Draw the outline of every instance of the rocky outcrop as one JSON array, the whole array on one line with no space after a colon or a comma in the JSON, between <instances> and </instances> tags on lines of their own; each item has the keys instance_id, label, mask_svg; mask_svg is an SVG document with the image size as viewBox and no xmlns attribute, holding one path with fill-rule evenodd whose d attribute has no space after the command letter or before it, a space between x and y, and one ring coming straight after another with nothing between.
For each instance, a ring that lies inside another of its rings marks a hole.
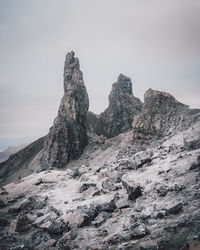
<instances>
[{"instance_id":1,"label":"rocky outcrop","mask_svg":"<svg viewBox=\"0 0 200 250\"><path fill-rule=\"evenodd\" d=\"M140 113L142 108L142 104L140 100L133 95L132 88L132 83L130 78L120 74L118 78L117 82L112 85L112 89L109 96L109 106L104 112L100 114L99 121L101 129L100 133L109 138L113 137L132 128L132 124L134 117Z\"/></svg>"},{"instance_id":2,"label":"rocky outcrop","mask_svg":"<svg viewBox=\"0 0 200 250\"><path fill-rule=\"evenodd\" d=\"M43 166L46 168L54 167L61 168L67 164L69 160L76 159L81 155L85 147L88 143L88 140L86 126L86 116L89 106L89 101L87 91L83 81L83 75L80 70L78 58L74 57L74 52L69 52L66 57L64 69L64 95L61 101L59 109L58 114L50 131L47 137L45 144L45 150L44 155L42 161Z\"/></svg>"},{"instance_id":3,"label":"rocky outcrop","mask_svg":"<svg viewBox=\"0 0 200 250\"><path fill-rule=\"evenodd\" d=\"M165 136L177 131L185 130L200 121L200 110L196 109L190 109L185 105L175 100L173 96L164 92L157 91L150 89L145 93L144 104L132 94L132 83L130 78L120 74L116 83L113 84L111 92L109 96L109 106L101 115L96 115L88 110L89 104L88 95L84 84L82 71L80 71L79 60L74 56L74 52L69 52L66 57L64 69L64 95L61 101L58 114L48 135L36 141L17 153L12 155L8 160L0 164L0 174L1 184L5 184L14 181L20 182L21 178L36 172L54 167L61 168L65 166L69 161L80 157L89 140L91 144L98 142L99 145L104 144L104 148L109 147L109 141L105 137L111 138L116 136L131 129L133 123L133 139L143 139L137 145L142 145L149 139ZM141 153L133 158L119 160L119 169L136 169L141 167L145 164L151 162L151 156ZM191 138L185 142L184 147L190 149L199 148L199 138ZM103 186L109 189L117 188L105 182ZM133 150L136 152L146 150L137 148ZM78 178L77 171L74 178ZM40 180L37 185L42 183Z\"/></svg>"},{"instance_id":4,"label":"rocky outcrop","mask_svg":"<svg viewBox=\"0 0 200 250\"><path fill-rule=\"evenodd\" d=\"M175 126L177 128L178 123L184 120L184 112L190 108L188 106L183 104L179 102L171 95L167 93L150 89L144 94L144 103L141 114L134 119L133 124L133 132L134 138L141 139L151 139L158 136L158 137L171 132Z\"/></svg>"},{"instance_id":5,"label":"rocky outcrop","mask_svg":"<svg viewBox=\"0 0 200 250\"><path fill-rule=\"evenodd\" d=\"M124 176L123 180L122 178L122 183L128 194L128 199L133 201L135 200L142 195L142 190L141 186L137 184L133 181L131 180L126 176Z\"/></svg>"}]
</instances>

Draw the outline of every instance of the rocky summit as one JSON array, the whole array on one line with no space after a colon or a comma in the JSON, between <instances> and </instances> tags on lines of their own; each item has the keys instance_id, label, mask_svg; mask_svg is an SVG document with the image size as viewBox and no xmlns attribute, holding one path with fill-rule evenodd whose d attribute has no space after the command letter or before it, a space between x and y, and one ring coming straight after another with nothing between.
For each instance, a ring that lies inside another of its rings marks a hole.
<instances>
[{"instance_id":1,"label":"rocky summit","mask_svg":"<svg viewBox=\"0 0 200 250\"><path fill-rule=\"evenodd\" d=\"M88 110L89 106L89 101L87 91L84 84L82 71L80 71L79 62L78 58L74 57L74 51L68 53L66 57L64 69L64 95L61 101L59 109L58 114L50 131L46 139L44 147L44 154L42 158L42 164L44 168L55 167L60 168L64 166L70 161L68 160L77 159L81 155L88 142L87 132L86 127L86 114Z\"/></svg>"},{"instance_id":2,"label":"rocky summit","mask_svg":"<svg viewBox=\"0 0 200 250\"><path fill-rule=\"evenodd\" d=\"M88 110L89 106L88 94L84 82L78 59L74 56L74 52L69 52L66 57L64 69L64 93L56 119L48 134L9 157L7 161L0 163L1 188L0 193L0 250L36 249L67 250L73 249L132 250L200 250L200 244L200 109L191 109L186 105L179 102L170 94L150 89L144 94L144 104L133 95L131 79L123 74L119 75L117 82L113 84L109 99L109 106L103 113L97 115Z\"/></svg>"},{"instance_id":3,"label":"rocky summit","mask_svg":"<svg viewBox=\"0 0 200 250\"><path fill-rule=\"evenodd\" d=\"M120 74L118 78L117 82L112 85L112 89L109 96L109 107L102 113L101 113L99 118L102 128L100 133L109 138L113 137L123 132L125 132L132 128L132 123L135 116L141 113L142 105L141 101L133 95L132 88L132 83L130 78Z\"/></svg>"},{"instance_id":4,"label":"rocky summit","mask_svg":"<svg viewBox=\"0 0 200 250\"><path fill-rule=\"evenodd\" d=\"M185 105L177 101L171 94L159 91L154 90L150 89L145 92L144 98L144 104L141 112L133 121L133 133L134 139L141 139L139 138L148 139L157 138L165 136L170 134L174 132L186 129L194 123L196 118L198 119L199 115L199 110L191 110L188 105Z\"/></svg>"}]
</instances>

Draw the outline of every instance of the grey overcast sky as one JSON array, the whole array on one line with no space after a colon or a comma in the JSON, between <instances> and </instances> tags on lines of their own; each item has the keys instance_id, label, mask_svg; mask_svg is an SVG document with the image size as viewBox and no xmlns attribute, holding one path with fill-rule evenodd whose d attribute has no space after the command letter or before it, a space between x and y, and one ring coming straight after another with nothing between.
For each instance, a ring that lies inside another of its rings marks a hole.
<instances>
[{"instance_id":1,"label":"grey overcast sky","mask_svg":"<svg viewBox=\"0 0 200 250\"><path fill-rule=\"evenodd\" d=\"M0 149L36 139L46 134L56 117L58 108L63 92L63 67L65 56L68 51L74 50L79 60L90 99L90 110L96 113L102 112L108 104L108 97L112 84L121 72L132 78L134 95L142 99L145 91L150 88L166 91L171 93L180 101L189 105L193 108L200 108L200 0L194 0L58 0L0 0L0 120Z\"/></svg>"}]
</instances>

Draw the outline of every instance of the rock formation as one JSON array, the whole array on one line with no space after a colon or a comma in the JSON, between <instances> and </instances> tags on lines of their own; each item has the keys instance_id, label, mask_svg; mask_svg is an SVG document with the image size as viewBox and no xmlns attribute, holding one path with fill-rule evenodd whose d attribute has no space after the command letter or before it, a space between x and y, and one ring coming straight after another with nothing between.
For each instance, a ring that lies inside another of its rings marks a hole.
<instances>
[{"instance_id":1,"label":"rock formation","mask_svg":"<svg viewBox=\"0 0 200 250\"><path fill-rule=\"evenodd\" d=\"M189 107L179 102L170 94L163 92L150 89L145 92L144 98L144 103L141 114L134 119L133 124L133 132L134 138L141 139L151 139L158 136L158 137L171 132L175 127L177 130L178 123L183 116L183 114Z\"/></svg>"},{"instance_id":2,"label":"rock formation","mask_svg":"<svg viewBox=\"0 0 200 250\"><path fill-rule=\"evenodd\" d=\"M59 109L58 114L54 122L53 126L50 130L45 143L45 150L44 155L42 161L43 166L47 168L54 167L62 168L70 161L68 160L76 159L80 156L88 142L87 132L86 127L86 116L89 106L89 101L87 91L83 79L83 75L80 70L78 58L74 57L74 51L68 53L66 57L64 69L64 95L61 101Z\"/></svg>"},{"instance_id":3,"label":"rock formation","mask_svg":"<svg viewBox=\"0 0 200 250\"><path fill-rule=\"evenodd\" d=\"M200 229L199 225L200 215L200 110L191 108L175 100L170 94L150 89L145 93L144 104L132 94L132 84L130 78L120 75L117 82L113 84L112 90L109 96L109 107L99 116L88 111L89 102L78 60L71 51L66 57L64 73L64 95L59 108L58 115L48 135L36 141L12 156L6 161L0 164L0 177L5 180L1 182L0 195L0 249L59 249L93 249L112 250L116 249L153 250L200 249ZM67 166L64 171L58 169Z\"/></svg>"},{"instance_id":4,"label":"rock formation","mask_svg":"<svg viewBox=\"0 0 200 250\"><path fill-rule=\"evenodd\" d=\"M134 117L140 113L142 108L142 104L140 100L133 95L132 88L132 83L130 78L120 74L118 78L117 82L112 85L112 89L109 96L109 106L104 112L100 114L99 121L100 119L101 134L109 138L113 137L132 128L132 124Z\"/></svg>"},{"instance_id":5,"label":"rock formation","mask_svg":"<svg viewBox=\"0 0 200 250\"><path fill-rule=\"evenodd\" d=\"M68 168L61 171L54 169L37 173L21 179L18 183L11 183L3 187L0 192L0 249L93 249L112 250L116 249L155 250L199 249L200 239L199 221L200 217L200 197L199 193L200 183L200 144L195 141L200 142L200 123L198 122L191 127L179 134L177 133L173 136L167 136L162 140L149 141L148 143L144 140L132 144L131 131L122 134L110 140L110 146L106 148L102 144L90 142L78 161L74 161L74 166L78 167L79 173L72 166L72 161L68 164ZM194 140L184 146L183 141L183 135L187 141ZM129 160L130 164L121 164Z\"/></svg>"}]
</instances>

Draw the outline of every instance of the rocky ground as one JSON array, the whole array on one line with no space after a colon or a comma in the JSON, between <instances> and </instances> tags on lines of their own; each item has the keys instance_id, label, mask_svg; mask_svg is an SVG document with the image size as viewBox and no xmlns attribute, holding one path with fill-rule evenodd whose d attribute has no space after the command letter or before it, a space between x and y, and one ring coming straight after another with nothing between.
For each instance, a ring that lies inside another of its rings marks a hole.
<instances>
[{"instance_id":1,"label":"rocky ground","mask_svg":"<svg viewBox=\"0 0 200 250\"><path fill-rule=\"evenodd\" d=\"M18 183L11 183L1 188L0 209L1 213L0 226L0 249L84 249L164 249L168 250L187 249L200 249L200 146L200 125L197 124L187 130L161 140L145 142L137 140L133 144L131 132L121 134L115 138L103 140L102 137L93 137L80 158L69 163L67 169L43 171L18 180Z\"/></svg>"}]
</instances>

